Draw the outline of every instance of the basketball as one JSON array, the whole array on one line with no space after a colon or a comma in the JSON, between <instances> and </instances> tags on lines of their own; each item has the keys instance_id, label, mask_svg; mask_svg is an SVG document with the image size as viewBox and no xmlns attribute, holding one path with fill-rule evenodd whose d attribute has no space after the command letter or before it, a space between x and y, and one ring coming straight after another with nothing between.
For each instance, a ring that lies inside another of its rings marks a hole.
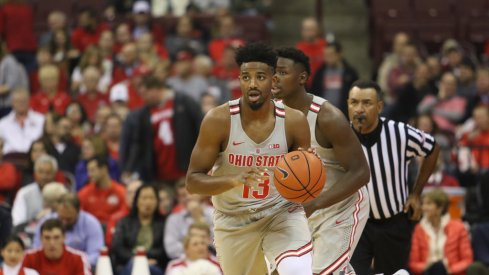
<instances>
[{"instance_id":1,"label":"basketball","mask_svg":"<svg viewBox=\"0 0 489 275\"><path fill-rule=\"evenodd\" d=\"M313 154L306 151L293 151L285 155L278 163L274 170L274 183L279 193L286 199L292 202L299 203L307 202L317 197L321 192L324 186L326 178L326 170L322 164L321 160Z\"/></svg>"}]
</instances>

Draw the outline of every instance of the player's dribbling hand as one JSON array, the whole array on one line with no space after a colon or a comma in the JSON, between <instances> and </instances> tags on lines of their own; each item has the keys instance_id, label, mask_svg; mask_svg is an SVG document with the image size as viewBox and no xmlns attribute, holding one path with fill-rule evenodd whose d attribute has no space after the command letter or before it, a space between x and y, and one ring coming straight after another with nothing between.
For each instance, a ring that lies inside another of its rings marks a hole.
<instances>
[{"instance_id":1,"label":"player's dribbling hand","mask_svg":"<svg viewBox=\"0 0 489 275\"><path fill-rule=\"evenodd\" d=\"M306 150L304 148L300 147L297 149L300 151L306 151L313 154L317 157L320 158L320 157L317 152L316 149L311 147Z\"/></svg>"},{"instance_id":2,"label":"player's dribbling hand","mask_svg":"<svg viewBox=\"0 0 489 275\"><path fill-rule=\"evenodd\" d=\"M239 174L238 173L237 180L237 185L242 184L246 185L252 189L269 178L268 173L267 175L268 169L264 168L258 168L254 167L249 170L246 171Z\"/></svg>"}]
</instances>

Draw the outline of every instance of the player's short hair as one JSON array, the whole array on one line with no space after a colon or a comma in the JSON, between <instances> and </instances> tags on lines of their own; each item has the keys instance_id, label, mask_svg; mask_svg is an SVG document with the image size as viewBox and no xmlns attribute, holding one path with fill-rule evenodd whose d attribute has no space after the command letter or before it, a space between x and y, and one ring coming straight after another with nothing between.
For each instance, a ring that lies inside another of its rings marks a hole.
<instances>
[{"instance_id":1,"label":"player's short hair","mask_svg":"<svg viewBox=\"0 0 489 275\"><path fill-rule=\"evenodd\" d=\"M379 101L383 101L383 95L382 91L380 87L376 82L369 80L357 80L351 85L350 90L354 88L355 87L362 89L374 89L376 92L377 97Z\"/></svg>"},{"instance_id":2,"label":"player's short hair","mask_svg":"<svg viewBox=\"0 0 489 275\"><path fill-rule=\"evenodd\" d=\"M50 231L57 228L58 230L59 228L64 235L64 227L62 223L59 219L55 218L51 219L49 219L45 221L42 225L40 230L41 232L41 234L46 231Z\"/></svg>"},{"instance_id":3,"label":"player's short hair","mask_svg":"<svg viewBox=\"0 0 489 275\"><path fill-rule=\"evenodd\" d=\"M262 42L256 42L250 43L244 46L237 49L235 59L236 63L240 66L244 63L251 62L259 62L264 63L268 65L273 68L275 67L277 58L276 53L272 47Z\"/></svg>"},{"instance_id":4,"label":"player's short hair","mask_svg":"<svg viewBox=\"0 0 489 275\"><path fill-rule=\"evenodd\" d=\"M277 58L278 57L286 58L292 60L296 63L301 64L309 76L311 73L309 58L300 50L292 47L283 47L276 50L277 54Z\"/></svg>"}]
</instances>

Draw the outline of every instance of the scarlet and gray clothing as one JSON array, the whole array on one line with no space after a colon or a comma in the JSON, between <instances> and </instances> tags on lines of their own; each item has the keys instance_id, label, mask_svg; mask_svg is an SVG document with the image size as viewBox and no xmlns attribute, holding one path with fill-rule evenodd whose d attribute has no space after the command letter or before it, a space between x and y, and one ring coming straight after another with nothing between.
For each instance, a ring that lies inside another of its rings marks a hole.
<instances>
[{"instance_id":1,"label":"scarlet and gray clothing","mask_svg":"<svg viewBox=\"0 0 489 275\"><path fill-rule=\"evenodd\" d=\"M267 273L266 258L270 264L270 269L275 269L284 258L291 257L300 257L312 251L312 245L306 218L302 206L288 202L280 196L272 183L273 174L269 180L259 184L255 190L249 190L243 186L237 187L213 197L213 202L216 209L214 216L214 228L216 251L224 274L239 274L250 275ZM268 138L259 144L249 138L241 125L240 110L240 103L239 99L230 102L231 128L227 148L220 155L213 170L213 175L228 175L237 174L252 167L274 167L283 154L288 153L288 148L285 133L285 111L282 103L275 103L275 128Z\"/></svg>"},{"instance_id":2,"label":"scarlet and gray clothing","mask_svg":"<svg viewBox=\"0 0 489 275\"><path fill-rule=\"evenodd\" d=\"M145 106L130 113L126 119L123 128L121 139L119 161L123 172L134 172L138 173L141 179L145 181L156 180L156 165L153 147L153 132L150 118L151 114L149 106ZM176 91L174 98L173 113L173 125L175 125L175 146L178 153L176 159L178 167L186 172L190 159L191 152L196 142L201 122L203 117L200 106L193 100L189 97Z\"/></svg>"},{"instance_id":3,"label":"scarlet and gray clothing","mask_svg":"<svg viewBox=\"0 0 489 275\"><path fill-rule=\"evenodd\" d=\"M315 211L309 218L309 225L313 240L313 270L314 274L339 274L342 270L349 274L353 269L349 263L351 257L367 221L369 212L369 201L366 188L364 186L348 198L332 206ZM314 95L307 117L311 133L311 146L321 158L323 164L326 168L326 181L323 192L327 192L336 185L342 183L338 180L344 175L345 170L339 163L332 148L326 148L321 146L316 139L316 132L317 118L321 107L326 100Z\"/></svg>"},{"instance_id":4,"label":"scarlet and gray clothing","mask_svg":"<svg viewBox=\"0 0 489 275\"><path fill-rule=\"evenodd\" d=\"M213 175L217 176L238 174L248 170L252 167L259 167L273 169L282 156L288 152L288 147L285 132L285 114L284 107L282 103L275 102L275 127L271 134L262 142L258 144L248 137L241 124L240 105L239 99L229 102L231 118L231 125L228 144L224 152L220 153L213 169ZM280 195L272 183L273 175L270 170L270 180L261 183L256 190L250 190L243 185L234 188L213 197L212 199L214 207L220 212L231 215L235 215L238 213L250 213L270 207L280 203L287 203Z\"/></svg>"},{"instance_id":5,"label":"scarlet and gray clothing","mask_svg":"<svg viewBox=\"0 0 489 275\"><path fill-rule=\"evenodd\" d=\"M24 258L24 266L35 270L42 274L59 274L82 275L91 275L91 267L85 254L78 250L65 246L64 245L63 253L60 259L55 260L51 260L47 258L42 248L37 249L27 252Z\"/></svg>"}]
</instances>

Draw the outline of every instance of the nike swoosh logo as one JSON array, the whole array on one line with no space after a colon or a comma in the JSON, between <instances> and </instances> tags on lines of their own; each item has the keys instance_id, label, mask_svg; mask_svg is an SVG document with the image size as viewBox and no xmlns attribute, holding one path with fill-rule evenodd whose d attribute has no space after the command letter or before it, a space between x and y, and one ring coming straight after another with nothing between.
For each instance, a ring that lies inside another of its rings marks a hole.
<instances>
[{"instance_id":1,"label":"nike swoosh logo","mask_svg":"<svg viewBox=\"0 0 489 275\"><path fill-rule=\"evenodd\" d=\"M289 175L289 173L285 170L279 167L276 168L283 174L283 178L281 179L286 179Z\"/></svg>"},{"instance_id":2,"label":"nike swoosh logo","mask_svg":"<svg viewBox=\"0 0 489 275\"><path fill-rule=\"evenodd\" d=\"M340 224L344 221L339 221L337 220L335 221L336 225Z\"/></svg>"},{"instance_id":3,"label":"nike swoosh logo","mask_svg":"<svg viewBox=\"0 0 489 275\"><path fill-rule=\"evenodd\" d=\"M235 146L245 143L243 142L239 142L233 141L232 145L233 143L233 146Z\"/></svg>"}]
</instances>

